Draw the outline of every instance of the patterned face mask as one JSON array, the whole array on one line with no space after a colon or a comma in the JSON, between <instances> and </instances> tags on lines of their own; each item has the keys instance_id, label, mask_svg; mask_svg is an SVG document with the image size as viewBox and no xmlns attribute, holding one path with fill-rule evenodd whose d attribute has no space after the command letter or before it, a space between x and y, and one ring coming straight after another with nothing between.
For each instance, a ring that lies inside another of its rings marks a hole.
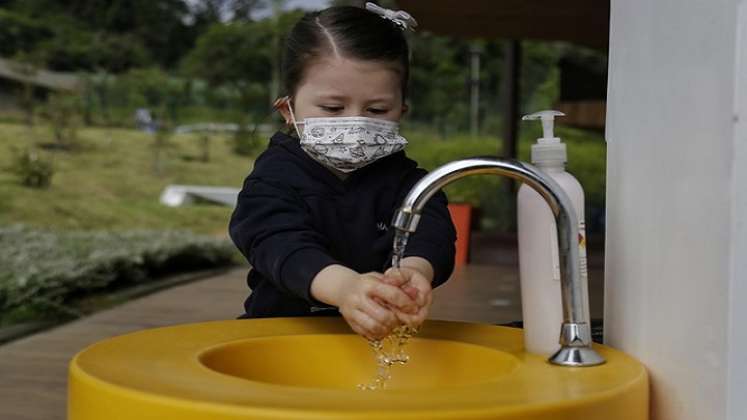
<instances>
[{"instance_id":1,"label":"patterned face mask","mask_svg":"<svg viewBox=\"0 0 747 420\"><path fill-rule=\"evenodd\" d=\"M306 118L303 122L296 123L291 107L289 105L292 121L299 135L301 148L311 157L325 166L347 173L357 170L381 158L403 150L408 142L398 134L399 124L395 122L379 119L363 117ZM299 131L298 125L303 125L303 132Z\"/></svg>"}]
</instances>

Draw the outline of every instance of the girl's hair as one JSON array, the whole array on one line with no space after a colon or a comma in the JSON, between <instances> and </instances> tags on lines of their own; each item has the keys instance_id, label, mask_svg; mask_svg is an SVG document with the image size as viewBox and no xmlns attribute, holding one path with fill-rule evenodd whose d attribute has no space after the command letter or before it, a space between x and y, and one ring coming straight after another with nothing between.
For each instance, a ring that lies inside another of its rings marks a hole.
<instances>
[{"instance_id":1,"label":"girl's hair","mask_svg":"<svg viewBox=\"0 0 747 420\"><path fill-rule=\"evenodd\" d=\"M340 6L309 13L303 16L294 26L287 37L282 65L283 85L286 95L294 95L309 63L327 54L338 54L347 58L397 63L401 69L402 98L406 98L409 75L409 48L402 29L393 22L365 9L347 6Z\"/></svg>"}]
</instances>

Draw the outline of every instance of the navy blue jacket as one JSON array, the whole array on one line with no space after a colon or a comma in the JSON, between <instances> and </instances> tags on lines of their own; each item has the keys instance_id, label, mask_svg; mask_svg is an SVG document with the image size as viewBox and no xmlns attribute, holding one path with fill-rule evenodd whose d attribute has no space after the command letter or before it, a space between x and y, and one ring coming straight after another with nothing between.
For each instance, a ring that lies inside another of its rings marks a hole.
<instances>
[{"instance_id":1,"label":"navy blue jacket","mask_svg":"<svg viewBox=\"0 0 747 420\"><path fill-rule=\"evenodd\" d=\"M252 293L246 301L244 317L303 316L336 312L334 308L317 301L310 295L310 286L313 279L322 269L331 264L340 264L361 273L374 271L382 272L391 265L393 230L389 226L395 211L411 187L427 173L400 151L353 172L344 181L311 158L300 148L298 139L279 132L272 137L268 147L257 159L253 170L245 180L229 225L230 237L252 266L247 281ZM426 205L416 233L412 235L407 246L405 256L419 256L428 260L434 268L434 287L446 281L453 271L455 231L448 212L446 196L439 191Z\"/></svg>"}]
</instances>

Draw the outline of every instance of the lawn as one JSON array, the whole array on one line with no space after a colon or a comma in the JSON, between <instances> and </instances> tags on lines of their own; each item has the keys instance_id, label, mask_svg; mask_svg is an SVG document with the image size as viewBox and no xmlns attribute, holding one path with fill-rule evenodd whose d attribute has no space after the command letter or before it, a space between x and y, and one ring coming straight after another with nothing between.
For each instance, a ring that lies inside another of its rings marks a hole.
<instances>
[{"instance_id":1,"label":"lawn","mask_svg":"<svg viewBox=\"0 0 747 420\"><path fill-rule=\"evenodd\" d=\"M19 223L56 229L186 229L203 234L225 236L231 209L207 204L171 209L160 204L157 198L167 184L191 184L239 187L252 165L252 158L233 153L231 137L217 136L211 139L209 162L202 162L200 143L196 135L183 134L172 136L163 154L161 175L154 173L154 152L152 136L135 130L91 128L80 129L81 150L70 152L40 151L42 157L53 160L54 172L51 188L41 190L24 187L18 184L16 177L7 170L13 159L13 149L35 146L50 141L51 131L42 125L30 131L23 125L0 123L0 225ZM604 206L605 164L606 145L601 134L559 126L556 133L568 144L569 169L580 181L586 192L587 212L600 211ZM424 131L408 131L405 124L404 134L410 143L406 152L428 170L457 158L481 155L496 155L502 147L498 137L482 136L474 139L464 135L441 139ZM494 177L481 176L459 181L446 189L451 201L472 203L483 208L486 227L510 229L513 225L513 202L501 193L501 180ZM539 124L523 126L519 148L519 159L529 161L530 147L540 133Z\"/></svg>"},{"instance_id":2,"label":"lawn","mask_svg":"<svg viewBox=\"0 0 747 420\"><path fill-rule=\"evenodd\" d=\"M170 184L192 184L239 187L252 165L252 159L233 154L230 137L215 137L211 139L209 162L202 162L200 143L196 135L183 134L172 136L162 154L162 174L154 173L154 152L152 136L139 131L120 129L84 128L79 131L80 149L72 151L49 151L40 149L37 145L51 142L51 133L48 127L38 126L31 130L22 125L0 123L0 225L18 223L54 229L103 229L118 230L135 228L150 229L188 229L197 233L225 236L231 208L208 205L199 205L180 208L171 208L161 205L158 199L164 187ZM13 161L14 149L34 148L42 158L52 160L54 171L51 186L45 189L34 189L22 186L8 169Z\"/></svg>"}]
</instances>

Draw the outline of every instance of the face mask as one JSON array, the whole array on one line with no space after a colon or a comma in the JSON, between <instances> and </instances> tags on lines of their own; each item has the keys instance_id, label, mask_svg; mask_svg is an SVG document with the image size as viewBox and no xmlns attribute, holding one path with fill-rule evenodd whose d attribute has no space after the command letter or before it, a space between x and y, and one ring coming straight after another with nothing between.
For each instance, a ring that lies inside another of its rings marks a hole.
<instances>
[{"instance_id":1,"label":"face mask","mask_svg":"<svg viewBox=\"0 0 747 420\"><path fill-rule=\"evenodd\" d=\"M311 157L325 166L347 173L361 168L381 158L388 156L404 149L407 141L398 134L399 124L391 121L365 117L307 118L303 122L296 123L292 108L289 104L292 121L299 135L301 148ZM303 133L298 129L298 125L303 125Z\"/></svg>"}]
</instances>

